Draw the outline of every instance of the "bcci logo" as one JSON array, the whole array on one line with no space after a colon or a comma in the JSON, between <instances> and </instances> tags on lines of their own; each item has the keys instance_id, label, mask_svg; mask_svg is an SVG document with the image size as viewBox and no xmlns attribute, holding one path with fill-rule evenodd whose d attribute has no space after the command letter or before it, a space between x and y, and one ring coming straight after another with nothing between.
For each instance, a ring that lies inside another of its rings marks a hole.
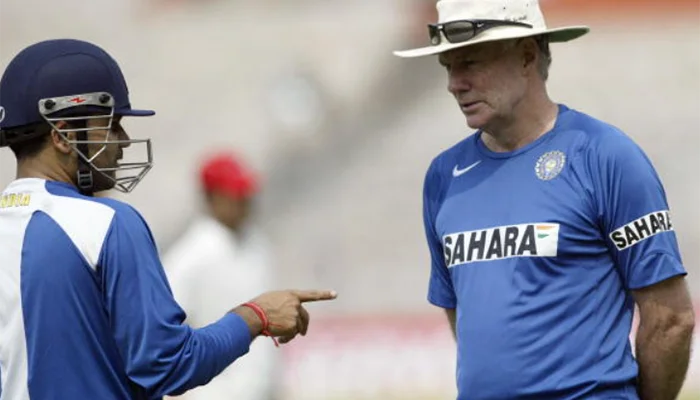
<instances>
[{"instance_id":1,"label":"bcci logo","mask_svg":"<svg viewBox=\"0 0 700 400\"><path fill-rule=\"evenodd\" d=\"M566 161L566 157L564 153L560 151L551 151L542 155L538 160L535 167L535 171L538 178L542 180L550 180L556 177L562 171Z\"/></svg>"}]
</instances>

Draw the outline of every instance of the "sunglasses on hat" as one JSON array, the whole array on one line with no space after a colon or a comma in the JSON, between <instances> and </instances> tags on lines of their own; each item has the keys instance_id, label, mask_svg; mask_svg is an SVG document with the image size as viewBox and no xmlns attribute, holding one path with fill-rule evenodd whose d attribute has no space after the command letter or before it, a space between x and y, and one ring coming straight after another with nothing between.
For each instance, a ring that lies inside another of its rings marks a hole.
<instances>
[{"instance_id":1,"label":"sunglasses on hat","mask_svg":"<svg viewBox=\"0 0 700 400\"><path fill-rule=\"evenodd\" d=\"M442 33L447 41L451 43L460 43L470 40L484 31L495 27L504 26L515 26L531 28L534 26L528 24L514 21L498 20L490 20L485 19L481 20L460 20L437 24L428 24L431 45L439 45L442 39L440 33Z\"/></svg>"}]
</instances>

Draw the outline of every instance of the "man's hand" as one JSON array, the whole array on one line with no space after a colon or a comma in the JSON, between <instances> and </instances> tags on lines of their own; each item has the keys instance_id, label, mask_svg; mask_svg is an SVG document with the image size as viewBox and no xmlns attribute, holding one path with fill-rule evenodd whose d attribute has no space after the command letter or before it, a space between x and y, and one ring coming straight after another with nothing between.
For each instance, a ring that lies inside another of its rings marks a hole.
<instances>
[{"instance_id":1,"label":"man's hand","mask_svg":"<svg viewBox=\"0 0 700 400\"><path fill-rule=\"evenodd\" d=\"M310 291L292 290L276 291L266 293L250 301L261 308L267 317L269 324L269 334L274 337L280 337L279 343L286 343L295 338L297 334L305 335L308 329L310 318L309 314L302 304L308 302L322 301L335 299L338 295L333 291L322 291L314 290ZM246 307L238 307L232 311L243 317L249 325L254 336L259 335L263 329L262 322L252 310Z\"/></svg>"}]
</instances>

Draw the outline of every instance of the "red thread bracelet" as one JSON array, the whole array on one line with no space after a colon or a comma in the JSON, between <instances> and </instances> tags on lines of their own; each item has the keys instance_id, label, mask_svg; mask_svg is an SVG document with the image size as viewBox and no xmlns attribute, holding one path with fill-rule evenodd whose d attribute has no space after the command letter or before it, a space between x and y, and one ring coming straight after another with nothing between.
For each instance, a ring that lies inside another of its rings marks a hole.
<instances>
[{"instance_id":1,"label":"red thread bracelet","mask_svg":"<svg viewBox=\"0 0 700 400\"><path fill-rule=\"evenodd\" d=\"M279 347L279 344L276 338L270 333L269 329L270 323L265 312L260 306L252 302L248 302L241 305L249 308L255 312L255 313L261 321L263 326L262 325L261 335L270 337L273 341L276 347Z\"/></svg>"}]
</instances>

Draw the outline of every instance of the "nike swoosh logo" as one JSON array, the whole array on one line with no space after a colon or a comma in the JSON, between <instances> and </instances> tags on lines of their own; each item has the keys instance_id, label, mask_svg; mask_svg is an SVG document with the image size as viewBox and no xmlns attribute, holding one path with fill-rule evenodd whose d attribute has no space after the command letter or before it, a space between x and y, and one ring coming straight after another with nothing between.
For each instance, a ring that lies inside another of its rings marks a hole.
<instances>
[{"instance_id":1,"label":"nike swoosh logo","mask_svg":"<svg viewBox=\"0 0 700 400\"><path fill-rule=\"evenodd\" d=\"M453 177L458 177L462 175L470 170L480 164L481 160L480 160L460 170L456 164L453 170Z\"/></svg>"}]
</instances>

